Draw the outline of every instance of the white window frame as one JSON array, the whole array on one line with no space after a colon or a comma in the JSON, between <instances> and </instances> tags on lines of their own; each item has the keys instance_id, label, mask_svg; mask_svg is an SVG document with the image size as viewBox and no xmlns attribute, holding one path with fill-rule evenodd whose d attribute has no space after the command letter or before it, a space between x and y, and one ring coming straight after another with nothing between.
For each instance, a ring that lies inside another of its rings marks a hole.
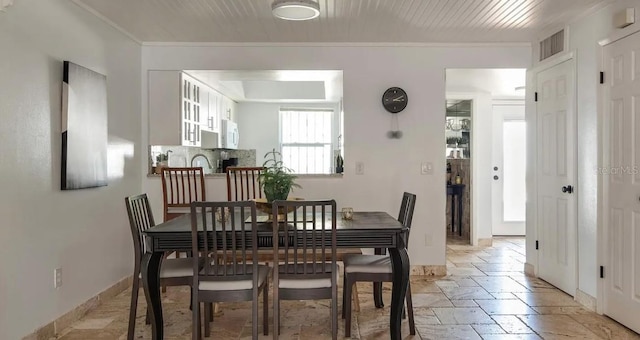
<instances>
[{"instance_id":1,"label":"white window frame","mask_svg":"<svg viewBox=\"0 0 640 340\"><path fill-rule=\"evenodd\" d=\"M328 172L312 173L299 172L299 174L330 174L334 172L333 170L335 161L334 158L334 151L336 132L336 112L334 108L328 107L280 107L278 112L279 122L279 150L282 154L285 146L308 147L319 147L328 145L330 150L329 159L329 167ZM284 143L283 132L283 111L312 112L329 112L331 117L330 125L330 134L331 138L329 143ZM286 162L284 166L288 166Z\"/></svg>"}]
</instances>

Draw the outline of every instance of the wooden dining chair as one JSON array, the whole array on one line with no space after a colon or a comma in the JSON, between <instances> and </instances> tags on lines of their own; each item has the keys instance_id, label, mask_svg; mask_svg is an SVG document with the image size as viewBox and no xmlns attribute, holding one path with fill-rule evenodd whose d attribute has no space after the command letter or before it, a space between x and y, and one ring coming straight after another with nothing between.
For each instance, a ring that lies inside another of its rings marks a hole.
<instances>
[{"instance_id":1,"label":"wooden dining chair","mask_svg":"<svg viewBox=\"0 0 640 340\"><path fill-rule=\"evenodd\" d=\"M198 271L198 261L194 259L192 266L196 273L193 277L192 304L198 307L200 302L252 301L252 339L258 339L258 294L263 293L263 333L268 336L268 278L271 268L250 259L257 258L258 246L256 204L252 201L239 201L237 202L192 202L191 207L191 217L193 254L202 253L211 261L206 261L202 270ZM200 327L200 308L193 308L193 340L201 340ZM210 336L211 309L205 306L205 336Z\"/></svg>"},{"instance_id":2,"label":"wooden dining chair","mask_svg":"<svg viewBox=\"0 0 640 340\"><path fill-rule=\"evenodd\" d=\"M273 305L274 311L274 339L278 338L280 326L280 300L291 300L331 299L331 313L332 339L337 339L337 286L336 215L336 204L334 200L307 201L281 201L275 200L272 205L273 227L273 240L274 258L282 257L274 273L273 283L274 289Z\"/></svg>"},{"instance_id":3,"label":"wooden dining chair","mask_svg":"<svg viewBox=\"0 0 640 340\"><path fill-rule=\"evenodd\" d=\"M242 201L265 197L259 183L258 178L261 172L264 171L264 167L227 167L226 175L227 183L227 197L228 201Z\"/></svg>"},{"instance_id":4,"label":"wooden dining chair","mask_svg":"<svg viewBox=\"0 0 640 340\"><path fill-rule=\"evenodd\" d=\"M393 278L392 271L391 260L388 255L366 255L350 254L344 256L343 296L342 317L345 318L345 337L350 337L351 327L351 310L352 290L356 282L392 282ZM398 220L404 226L410 230L416 198L416 195L405 192L402 199ZM411 295L410 282L407 289L406 300L407 310L411 335L415 335L415 325ZM407 245L409 235L407 232Z\"/></svg>"},{"instance_id":5,"label":"wooden dining chair","mask_svg":"<svg viewBox=\"0 0 640 340\"><path fill-rule=\"evenodd\" d=\"M191 202L200 201L206 201L206 193L204 181L204 176L202 167L167 167L162 169L161 173L163 194L163 202L164 220L165 222L179 216L189 212Z\"/></svg>"},{"instance_id":6,"label":"wooden dining chair","mask_svg":"<svg viewBox=\"0 0 640 340\"><path fill-rule=\"evenodd\" d=\"M134 338L137 304L138 300L139 289L141 285L141 263L142 257L145 251L144 240L144 231L154 226L155 224L146 193L125 198L126 205L134 247L134 256L135 260L134 264L133 281L131 296L129 319L127 338L129 340L135 339ZM168 286L191 286L194 271L192 259L177 259L169 258L162 261L160 272L160 278L161 284Z\"/></svg>"}]
</instances>

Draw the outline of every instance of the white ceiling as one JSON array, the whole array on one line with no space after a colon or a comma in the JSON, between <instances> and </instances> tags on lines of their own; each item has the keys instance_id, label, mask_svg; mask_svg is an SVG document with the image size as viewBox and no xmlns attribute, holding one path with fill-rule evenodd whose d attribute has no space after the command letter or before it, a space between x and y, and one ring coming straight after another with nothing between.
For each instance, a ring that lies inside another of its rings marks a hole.
<instances>
[{"instance_id":1,"label":"white ceiling","mask_svg":"<svg viewBox=\"0 0 640 340\"><path fill-rule=\"evenodd\" d=\"M123 30L140 42L232 42L237 43L312 42L416 43L449 42L528 42L536 39L538 34L542 31L561 26L592 8L615 0L318 0L321 12L319 17L310 21L292 22L273 17L271 13L271 0L72 0L78 4Z\"/></svg>"}]
</instances>

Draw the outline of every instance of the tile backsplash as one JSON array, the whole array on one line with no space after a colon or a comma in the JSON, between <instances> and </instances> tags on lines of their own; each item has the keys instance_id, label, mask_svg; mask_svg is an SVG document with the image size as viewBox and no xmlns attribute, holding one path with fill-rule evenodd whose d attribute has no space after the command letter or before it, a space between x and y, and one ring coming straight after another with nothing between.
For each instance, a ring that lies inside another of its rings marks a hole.
<instances>
[{"instance_id":1,"label":"tile backsplash","mask_svg":"<svg viewBox=\"0 0 640 340\"><path fill-rule=\"evenodd\" d=\"M222 153L225 152L229 158L238 157L238 166L256 166L256 149L244 150L212 149L202 149L197 147L177 146L151 146L149 154L149 173L152 173L152 167L156 166L156 156L161 153L168 153L168 166L173 167L179 167L202 166L205 174L221 172L221 165ZM199 155L206 157L207 162L201 157L195 157Z\"/></svg>"}]
</instances>

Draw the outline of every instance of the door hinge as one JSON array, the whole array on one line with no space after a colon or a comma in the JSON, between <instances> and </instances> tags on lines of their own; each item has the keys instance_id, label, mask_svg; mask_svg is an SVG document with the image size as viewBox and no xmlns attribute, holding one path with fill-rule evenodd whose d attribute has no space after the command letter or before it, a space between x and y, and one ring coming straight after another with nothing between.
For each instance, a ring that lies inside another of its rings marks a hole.
<instances>
[{"instance_id":1,"label":"door hinge","mask_svg":"<svg viewBox=\"0 0 640 340\"><path fill-rule=\"evenodd\" d=\"M604 266L600 266L600 278L604 278Z\"/></svg>"},{"instance_id":2,"label":"door hinge","mask_svg":"<svg viewBox=\"0 0 640 340\"><path fill-rule=\"evenodd\" d=\"M604 84L604 72L600 72L600 84Z\"/></svg>"},{"instance_id":3,"label":"door hinge","mask_svg":"<svg viewBox=\"0 0 640 340\"><path fill-rule=\"evenodd\" d=\"M535 92L534 95L534 101L537 102L538 100L538 92Z\"/></svg>"},{"instance_id":4,"label":"door hinge","mask_svg":"<svg viewBox=\"0 0 640 340\"><path fill-rule=\"evenodd\" d=\"M538 250L539 248L539 242L537 239L535 242L535 249Z\"/></svg>"}]
</instances>

